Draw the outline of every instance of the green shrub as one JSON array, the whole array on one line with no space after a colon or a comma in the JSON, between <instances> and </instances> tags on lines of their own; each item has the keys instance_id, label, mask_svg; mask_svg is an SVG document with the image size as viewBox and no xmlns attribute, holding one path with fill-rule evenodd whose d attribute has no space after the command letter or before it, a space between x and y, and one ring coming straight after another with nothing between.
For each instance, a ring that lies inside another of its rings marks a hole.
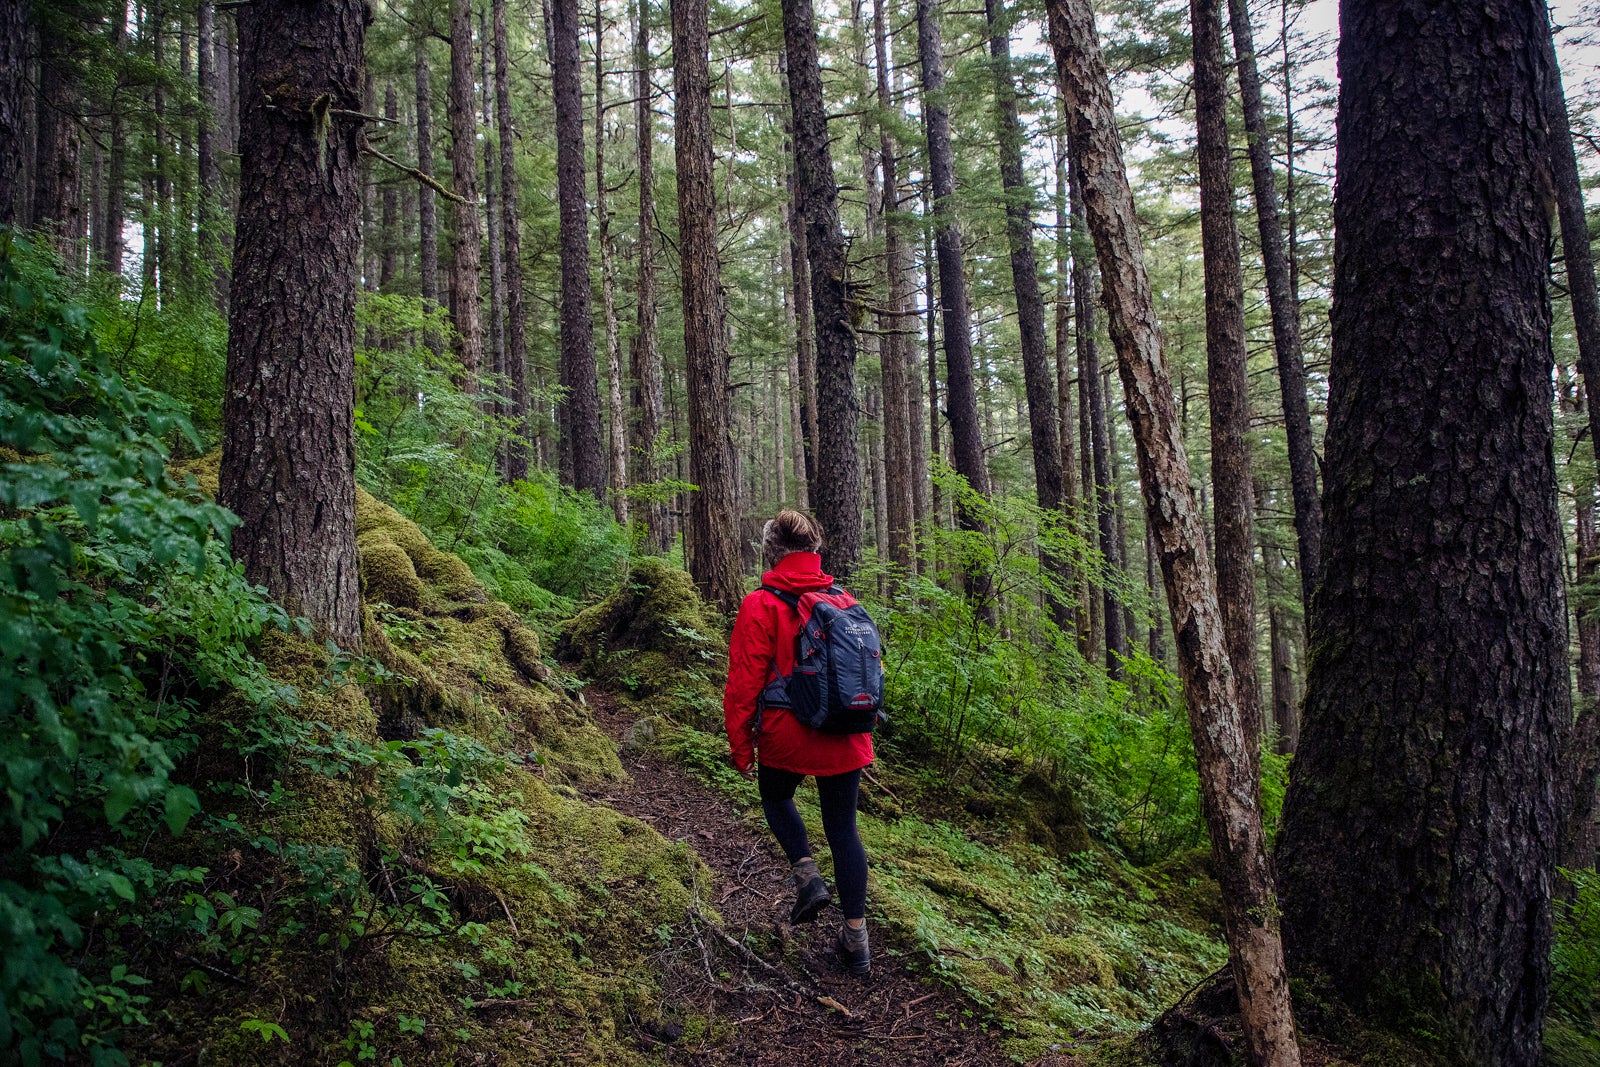
<instances>
[{"instance_id":1,"label":"green shrub","mask_svg":"<svg viewBox=\"0 0 1600 1067\"><path fill-rule=\"evenodd\" d=\"M0 515L0 779L6 788L0 830L7 879L0 881L0 922L7 962L0 976L0 1045L28 1062L85 1048L97 1062L119 1062L108 1035L143 1018L139 976L74 953L89 917L110 926L141 897L193 873L124 853L121 844L164 829L179 835L200 807L195 790L172 779L172 770L196 745L190 728L199 692L228 686L263 702L283 695L241 644L267 627L285 628L290 620L227 561L223 542L236 519L167 472L169 437L199 448L200 440L174 401L119 377L95 342L86 310L62 300L48 273L18 268L34 252L0 231Z\"/></svg>"}]
</instances>

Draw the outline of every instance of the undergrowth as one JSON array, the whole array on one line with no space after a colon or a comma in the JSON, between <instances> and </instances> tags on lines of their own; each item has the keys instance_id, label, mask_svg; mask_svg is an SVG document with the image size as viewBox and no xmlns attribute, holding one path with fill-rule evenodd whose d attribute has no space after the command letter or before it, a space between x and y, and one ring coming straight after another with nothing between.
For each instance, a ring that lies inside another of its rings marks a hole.
<instances>
[{"instance_id":1,"label":"undergrowth","mask_svg":"<svg viewBox=\"0 0 1600 1067\"><path fill-rule=\"evenodd\" d=\"M216 463L173 465L173 441L196 453L205 445L174 401L123 378L96 342L96 314L67 299L36 255L0 234L0 771L7 798L0 810L0 1059L11 1061L285 1063L438 1063L487 1056L508 1064L575 1059L626 1064L638 1056L618 1031L656 1013L657 958L684 915L699 861L642 824L584 800L572 785L619 774L614 750L578 707L550 684L537 636L464 565L394 511L359 493L366 656L318 644L228 560L225 537L236 520L206 497Z\"/></svg>"}]
</instances>

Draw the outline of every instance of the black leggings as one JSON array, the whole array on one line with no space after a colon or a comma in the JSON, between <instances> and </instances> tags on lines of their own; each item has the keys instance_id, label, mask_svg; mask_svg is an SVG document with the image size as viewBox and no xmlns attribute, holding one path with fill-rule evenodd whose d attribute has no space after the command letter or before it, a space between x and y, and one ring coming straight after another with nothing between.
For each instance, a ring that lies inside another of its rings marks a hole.
<instances>
[{"instance_id":1,"label":"black leggings","mask_svg":"<svg viewBox=\"0 0 1600 1067\"><path fill-rule=\"evenodd\" d=\"M833 857L835 878L845 919L864 919L867 882L867 858L856 829L856 812L861 773L860 769L842 774L816 777L824 831ZM769 826L792 864L804 857L812 855L805 827L793 801L794 792L806 775L761 765L758 771L758 785L764 813Z\"/></svg>"}]
</instances>

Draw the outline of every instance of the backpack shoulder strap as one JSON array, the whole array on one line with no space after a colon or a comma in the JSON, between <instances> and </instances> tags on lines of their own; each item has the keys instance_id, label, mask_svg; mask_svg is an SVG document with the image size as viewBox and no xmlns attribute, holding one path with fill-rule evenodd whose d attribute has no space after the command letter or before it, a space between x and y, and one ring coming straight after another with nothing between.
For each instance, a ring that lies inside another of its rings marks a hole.
<instances>
[{"instance_id":1,"label":"backpack shoulder strap","mask_svg":"<svg viewBox=\"0 0 1600 1067\"><path fill-rule=\"evenodd\" d=\"M784 603L798 611L800 607L800 598L795 594L764 584L758 588L775 596Z\"/></svg>"}]
</instances>

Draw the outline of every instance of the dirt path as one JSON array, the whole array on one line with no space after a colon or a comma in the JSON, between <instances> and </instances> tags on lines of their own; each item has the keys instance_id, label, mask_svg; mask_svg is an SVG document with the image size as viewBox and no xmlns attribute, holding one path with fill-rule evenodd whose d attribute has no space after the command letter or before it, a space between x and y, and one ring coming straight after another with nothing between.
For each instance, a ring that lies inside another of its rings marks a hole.
<instances>
[{"instance_id":1,"label":"dirt path","mask_svg":"<svg viewBox=\"0 0 1600 1067\"><path fill-rule=\"evenodd\" d=\"M686 1037L674 1024L640 1027L633 1035L642 1047L664 1053L668 1062L690 1064L763 1064L775 1067L874 1064L911 1065L983 1065L1013 1063L989 1034L963 1018L968 1005L952 991L927 983L911 972L878 927L873 928L874 969L866 979L851 978L834 956L833 941L841 916L831 907L819 922L795 928L786 924L792 893L787 865L773 840L748 828L738 804L695 779L685 768L647 753L624 753L623 762L631 781L601 786L590 796L651 825L670 840L687 842L716 874L715 884L705 888L707 904L722 915L726 932L741 943L750 938L757 957L781 969L782 977L763 969L704 927L669 965L668 1003L686 1015L710 1016L731 1025L731 1035L705 1042ZM598 723L619 741L635 714L608 694L590 689L584 693ZM836 1003L841 1011L786 985L785 979Z\"/></svg>"}]
</instances>

